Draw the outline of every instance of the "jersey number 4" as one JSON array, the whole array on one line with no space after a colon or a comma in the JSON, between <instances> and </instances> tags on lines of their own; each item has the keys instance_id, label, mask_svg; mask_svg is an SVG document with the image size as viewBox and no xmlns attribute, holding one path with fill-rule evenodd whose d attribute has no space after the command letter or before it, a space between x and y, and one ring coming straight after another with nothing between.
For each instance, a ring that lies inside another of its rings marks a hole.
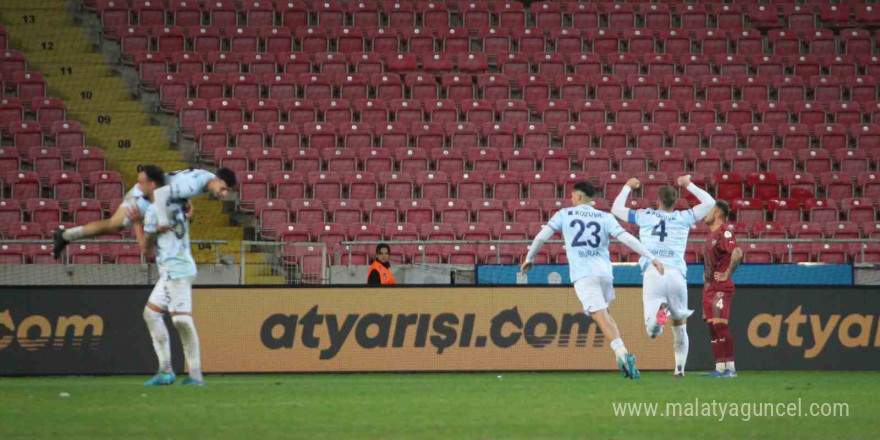
<instances>
[{"instance_id":1,"label":"jersey number 4","mask_svg":"<svg viewBox=\"0 0 880 440\"><path fill-rule=\"evenodd\" d=\"M661 220L660 223L653 228L651 234L653 236L659 236L659 241L664 243L665 238L668 234L666 233L666 229L665 220Z\"/></svg>"},{"instance_id":2,"label":"jersey number 4","mask_svg":"<svg viewBox=\"0 0 880 440\"><path fill-rule=\"evenodd\" d=\"M596 249L601 243L601 238L599 234L601 230L601 225L596 222L590 222L585 224L582 220L572 220L569 227L573 227L577 226L579 229L572 242L572 247L579 247L588 246ZM584 241L581 240L587 228L591 230L587 232L592 236L588 240Z\"/></svg>"}]
</instances>

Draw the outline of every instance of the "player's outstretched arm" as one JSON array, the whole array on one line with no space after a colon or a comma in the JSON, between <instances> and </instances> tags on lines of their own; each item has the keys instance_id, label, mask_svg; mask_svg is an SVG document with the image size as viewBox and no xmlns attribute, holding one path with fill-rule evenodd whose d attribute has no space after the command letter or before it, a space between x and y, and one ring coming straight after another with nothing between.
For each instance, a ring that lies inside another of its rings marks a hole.
<instances>
[{"instance_id":1,"label":"player's outstretched arm","mask_svg":"<svg viewBox=\"0 0 880 440\"><path fill-rule=\"evenodd\" d=\"M642 243L628 232L624 232L615 237L625 245L650 261L662 276L664 273L664 267L662 263L642 245Z\"/></svg>"},{"instance_id":2,"label":"player's outstretched arm","mask_svg":"<svg viewBox=\"0 0 880 440\"><path fill-rule=\"evenodd\" d=\"M637 189L640 185L639 179L631 178L621 190L621 191L615 199L612 206L611 213L616 217L622 221L629 221L629 210L626 206L626 201L632 190Z\"/></svg>"},{"instance_id":3,"label":"player's outstretched arm","mask_svg":"<svg viewBox=\"0 0 880 440\"><path fill-rule=\"evenodd\" d=\"M694 207L693 211L696 221L703 219L715 205L715 199L708 193L691 182L689 174L678 178L678 184L683 188L685 188L699 200L700 204Z\"/></svg>"},{"instance_id":4,"label":"player's outstretched arm","mask_svg":"<svg viewBox=\"0 0 880 440\"><path fill-rule=\"evenodd\" d=\"M524 275L531 268L535 257L544 243L554 235L555 231L550 227L545 225L539 233L535 237L531 245L524 261L521 266L521 271Z\"/></svg>"},{"instance_id":5,"label":"player's outstretched arm","mask_svg":"<svg viewBox=\"0 0 880 440\"><path fill-rule=\"evenodd\" d=\"M715 272L714 277L716 281L725 281L729 279L733 274L736 270L740 264L743 256L743 252L741 248L737 247L731 251L731 259L727 271L723 272Z\"/></svg>"}]
</instances>

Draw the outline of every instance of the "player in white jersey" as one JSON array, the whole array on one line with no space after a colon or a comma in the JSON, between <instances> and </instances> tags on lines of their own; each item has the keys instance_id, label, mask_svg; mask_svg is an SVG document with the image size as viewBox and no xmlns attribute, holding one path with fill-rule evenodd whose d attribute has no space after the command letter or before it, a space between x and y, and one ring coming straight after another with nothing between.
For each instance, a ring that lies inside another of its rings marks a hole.
<instances>
[{"instance_id":1,"label":"player in white jersey","mask_svg":"<svg viewBox=\"0 0 880 440\"><path fill-rule=\"evenodd\" d=\"M159 230L160 225L158 203L149 204L144 214L143 223L135 223L134 228L140 246L147 252L154 249L160 277L152 292L144 309L143 316L148 327L159 362L159 372L144 385L171 385L176 377L171 367L170 343L163 316L168 312L180 336L189 370L189 377L183 381L183 385L204 385L200 365L199 340L192 317L192 284L197 274L197 268L190 249L189 227L184 204L172 202L168 207L167 222L171 228L164 232ZM145 197L155 202L156 189L162 186L166 177L159 167L147 166L139 175L139 185Z\"/></svg>"},{"instance_id":2,"label":"player in white jersey","mask_svg":"<svg viewBox=\"0 0 880 440\"><path fill-rule=\"evenodd\" d=\"M658 273L643 256L639 261L643 276L643 306L647 336L654 339L660 335L668 318L673 320L675 370L674 375L678 378L683 377L689 346L685 320L694 312L687 307L687 266L684 258L690 228L714 207L715 201L710 195L692 183L689 176L680 176L677 181L679 187L688 189L701 203L692 209L674 210L677 191L668 185L659 189L658 209L627 209L626 200L631 191L640 187L640 182L634 178L629 180L613 203L612 213L618 218L638 225L641 243L668 268L665 274Z\"/></svg>"},{"instance_id":3,"label":"player in white jersey","mask_svg":"<svg viewBox=\"0 0 880 440\"><path fill-rule=\"evenodd\" d=\"M160 201L160 231L166 231L169 226L167 219L167 202L178 201L207 193L217 198L226 198L237 184L234 171L227 168L220 168L216 174L208 171L191 169L173 172L165 175L166 185L156 191L156 199ZM55 259L59 259L65 246L70 242L107 234L114 234L132 225L145 211L150 202L146 198L139 185L135 185L125 194L123 202L109 219L103 219L65 230L58 229L53 235L53 254Z\"/></svg>"},{"instance_id":4,"label":"player in white jersey","mask_svg":"<svg viewBox=\"0 0 880 440\"><path fill-rule=\"evenodd\" d=\"M603 333L611 340L610 346L625 377L637 379L641 376L636 366L636 357L627 351L621 338L616 322L608 311L609 304L615 299L612 269L608 248L611 235L649 260L662 275L664 269L663 264L657 259L634 237L623 229L618 222L611 214L594 209L591 204L591 200L595 193L593 185L587 182L579 182L574 187L571 194L572 207L560 209L536 236L521 267L522 273L526 274L533 264L534 258L543 244L557 232L562 232L569 264L570 275L575 291L583 306L584 312L594 319Z\"/></svg>"}]
</instances>

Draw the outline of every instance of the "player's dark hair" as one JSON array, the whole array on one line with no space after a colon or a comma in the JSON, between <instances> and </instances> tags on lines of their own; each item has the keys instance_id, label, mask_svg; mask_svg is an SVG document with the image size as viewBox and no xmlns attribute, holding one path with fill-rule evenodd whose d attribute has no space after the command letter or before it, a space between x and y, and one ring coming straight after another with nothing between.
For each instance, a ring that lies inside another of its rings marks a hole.
<instances>
[{"instance_id":1,"label":"player's dark hair","mask_svg":"<svg viewBox=\"0 0 880 440\"><path fill-rule=\"evenodd\" d=\"M659 189L658 195L662 208L668 209L674 207L677 196L677 192L673 187L669 186L664 186Z\"/></svg>"},{"instance_id":2,"label":"player's dark hair","mask_svg":"<svg viewBox=\"0 0 880 440\"><path fill-rule=\"evenodd\" d=\"M157 187L165 186L165 174L164 170L160 167L156 165L146 165L141 168L141 172L144 172L147 177L149 181L156 183Z\"/></svg>"},{"instance_id":3,"label":"player's dark hair","mask_svg":"<svg viewBox=\"0 0 880 440\"><path fill-rule=\"evenodd\" d=\"M596 192L596 189L591 183L584 181L575 184L572 190L581 192L589 198L593 198Z\"/></svg>"},{"instance_id":4,"label":"player's dark hair","mask_svg":"<svg viewBox=\"0 0 880 440\"><path fill-rule=\"evenodd\" d=\"M224 167L219 169L218 169L215 175L219 178L225 182L230 189L235 189L237 182L236 176L234 171L229 168Z\"/></svg>"},{"instance_id":5,"label":"player's dark hair","mask_svg":"<svg viewBox=\"0 0 880 440\"><path fill-rule=\"evenodd\" d=\"M376 250L376 254L378 255L382 250L383 249L387 249L390 255L390 247L388 244L384 243L381 243L377 245Z\"/></svg>"},{"instance_id":6,"label":"player's dark hair","mask_svg":"<svg viewBox=\"0 0 880 440\"><path fill-rule=\"evenodd\" d=\"M726 221L729 217L730 211L730 207L728 203L722 200L716 200L716 208L717 208L721 211Z\"/></svg>"}]
</instances>

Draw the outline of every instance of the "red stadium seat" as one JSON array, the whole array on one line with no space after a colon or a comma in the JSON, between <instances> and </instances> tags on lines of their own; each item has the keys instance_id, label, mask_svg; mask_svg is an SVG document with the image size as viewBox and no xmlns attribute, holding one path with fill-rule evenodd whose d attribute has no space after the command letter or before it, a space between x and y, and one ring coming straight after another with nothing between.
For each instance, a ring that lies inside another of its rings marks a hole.
<instances>
[{"instance_id":1,"label":"red stadium seat","mask_svg":"<svg viewBox=\"0 0 880 440\"><path fill-rule=\"evenodd\" d=\"M735 213L737 222L747 224L753 224L765 221L764 209L761 201L756 199L735 199L729 204Z\"/></svg>"},{"instance_id":2,"label":"red stadium seat","mask_svg":"<svg viewBox=\"0 0 880 440\"><path fill-rule=\"evenodd\" d=\"M838 220L838 212L835 201L831 199L809 199L805 201L805 207L804 209L807 214L810 222L823 223L833 222Z\"/></svg>"},{"instance_id":3,"label":"red stadium seat","mask_svg":"<svg viewBox=\"0 0 880 440\"><path fill-rule=\"evenodd\" d=\"M251 212L254 208L254 204L256 200L269 198L269 184L265 174L257 172L240 172L236 174L239 185L238 191L240 200L238 208L245 212Z\"/></svg>"}]
</instances>

